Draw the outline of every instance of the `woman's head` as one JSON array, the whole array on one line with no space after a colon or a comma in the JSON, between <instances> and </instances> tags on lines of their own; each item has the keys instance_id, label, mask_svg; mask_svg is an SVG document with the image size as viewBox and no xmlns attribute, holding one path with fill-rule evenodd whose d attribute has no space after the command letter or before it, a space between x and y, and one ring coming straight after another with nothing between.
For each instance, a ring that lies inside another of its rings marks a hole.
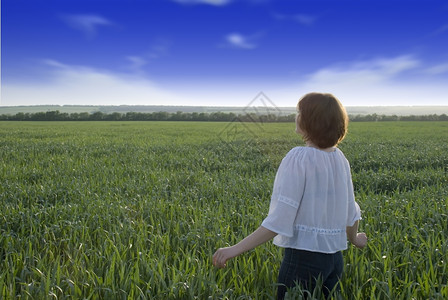
<instances>
[{"instance_id":1,"label":"woman's head","mask_svg":"<svg viewBox=\"0 0 448 300\"><path fill-rule=\"evenodd\" d=\"M297 109L298 115L296 120L297 132L302 134L304 140L311 142L320 148L326 148L336 146L346 135L348 123L348 117L344 108L338 99L331 94L323 93L309 93L302 97L297 104Z\"/></svg>"}]
</instances>

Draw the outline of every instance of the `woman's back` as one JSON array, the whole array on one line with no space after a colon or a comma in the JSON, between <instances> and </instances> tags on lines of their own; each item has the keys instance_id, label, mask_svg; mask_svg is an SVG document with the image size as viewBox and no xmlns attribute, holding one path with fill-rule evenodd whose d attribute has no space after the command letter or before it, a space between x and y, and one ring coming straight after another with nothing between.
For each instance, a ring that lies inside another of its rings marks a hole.
<instances>
[{"instance_id":1,"label":"woman's back","mask_svg":"<svg viewBox=\"0 0 448 300\"><path fill-rule=\"evenodd\" d=\"M332 253L346 249L347 245L345 229L355 221L360 215L359 208L354 200L349 164L342 152L336 148L329 152L310 147L296 147L291 150L282 161L276 176L269 213L272 217L266 218L262 225L270 229L283 228L284 233L274 238L274 243L279 246L326 253Z\"/></svg>"}]
</instances>

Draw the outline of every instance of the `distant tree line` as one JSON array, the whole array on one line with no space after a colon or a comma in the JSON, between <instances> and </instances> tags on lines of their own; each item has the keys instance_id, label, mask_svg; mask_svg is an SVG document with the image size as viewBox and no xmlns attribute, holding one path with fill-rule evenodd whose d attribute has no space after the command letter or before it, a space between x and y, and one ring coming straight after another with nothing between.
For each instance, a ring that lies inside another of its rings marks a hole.
<instances>
[{"instance_id":1,"label":"distant tree line","mask_svg":"<svg viewBox=\"0 0 448 300\"><path fill-rule=\"evenodd\" d=\"M23 121L232 121L236 119L242 122L288 122L294 119L295 115L285 115L281 116L273 114L261 115L253 113L241 114L218 112L207 113L189 112L184 112L178 111L174 113L166 112L154 112L150 113L134 112L118 113L120 112L104 113L99 111L91 113L84 112L80 113L67 113L56 110L52 111L31 113L18 113L14 115L4 114L0 115L0 120Z\"/></svg>"},{"instance_id":2,"label":"distant tree line","mask_svg":"<svg viewBox=\"0 0 448 300\"><path fill-rule=\"evenodd\" d=\"M411 115L407 116L387 115L383 115L372 114L368 115L350 115L350 121L357 122L365 122L388 121L448 121L448 115L444 114L439 115L435 114L427 115Z\"/></svg>"},{"instance_id":3,"label":"distant tree line","mask_svg":"<svg viewBox=\"0 0 448 300\"><path fill-rule=\"evenodd\" d=\"M369 115L350 115L350 121L360 122L385 121L448 121L448 115L444 114L439 115L435 114L423 115L408 115L406 116L390 115L367 114Z\"/></svg>"},{"instance_id":4,"label":"distant tree line","mask_svg":"<svg viewBox=\"0 0 448 300\"><path fill-rule=\"evenodd\" d=\"M242 114L215 112L210 113L186 112L179 111L175 113L165 112L154 112L150 113L134 112L118 113L120 112L104 113L99 111L91 113L84 112L78 113L67 113L56 110L52 111L31 113L24 113L20 112L14 115L6 114L0 115L0 120L17 121L215 121L228 122L237 120L241 122L293 122L295 119L295 114L285 115L278 115L274 114L260 115L254 113ZM448 121L448 117L446 114L438 115L434 114L430 115L412 115L408 116L386 115L368 114L370 115L351 115L349 120L354 122L369 121Z\"/></svg>"}]
</instances>

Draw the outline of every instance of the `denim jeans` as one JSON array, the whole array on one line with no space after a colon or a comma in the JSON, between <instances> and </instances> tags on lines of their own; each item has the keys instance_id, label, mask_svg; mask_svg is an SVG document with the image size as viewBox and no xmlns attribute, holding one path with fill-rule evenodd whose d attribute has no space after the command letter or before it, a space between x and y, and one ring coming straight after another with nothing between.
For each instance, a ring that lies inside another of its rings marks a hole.
<instances>
[{"instance_id":1,"label":"denim jeans","mask_svg":"<svg viewBox=\"0 0 448 300\"><path fill-rule=\"evenodd\" d=\"M338 289L338 283L343 271L343 257L341 251L331 254L286 248L285 251L283 260L280 268L278 280L278 292L277 299L284 299L287 288L293 287L297 284L301 284L302 288L308 291L312 294L317 282L321 282L323 294L327 297L334 288Z\"/></svg>"}]
</instances>

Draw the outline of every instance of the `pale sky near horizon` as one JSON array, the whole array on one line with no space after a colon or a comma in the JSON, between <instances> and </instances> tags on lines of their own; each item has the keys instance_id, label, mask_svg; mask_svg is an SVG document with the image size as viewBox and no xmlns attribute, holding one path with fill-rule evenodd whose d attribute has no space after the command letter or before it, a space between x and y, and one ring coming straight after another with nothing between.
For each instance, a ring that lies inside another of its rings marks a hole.
<instances>
[{"instance_id":1,"label":"pale sky near horizon","mask_svg":"<svg viewBox=\"0 0 448 300\"><path fill-rule=\"evenodd\" d=\"M448 1L442 0L197 0L1 0L1 106L28 105L155 105L246 106L262 91L277 106L295 106L300 96L311 91L329 92L334 94L347 106L448 105Z\"/></svg>"}]
</instances>

